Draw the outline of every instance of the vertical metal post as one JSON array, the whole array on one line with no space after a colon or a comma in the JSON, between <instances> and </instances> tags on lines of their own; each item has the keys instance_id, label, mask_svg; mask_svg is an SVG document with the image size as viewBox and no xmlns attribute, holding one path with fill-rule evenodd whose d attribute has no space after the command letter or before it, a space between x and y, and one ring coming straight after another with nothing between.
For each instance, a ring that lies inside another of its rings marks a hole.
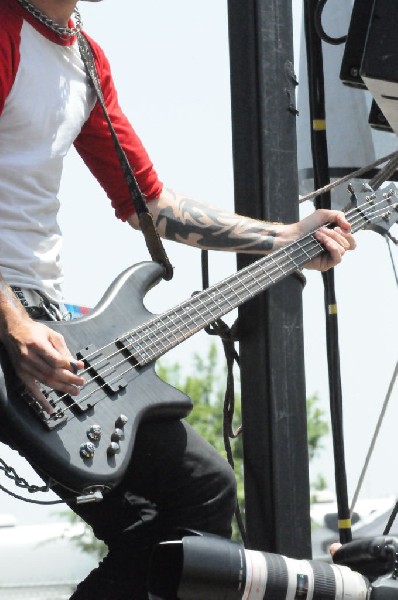
<instances>
[{"instance_id":1,"label":"vertical metal post","mask_svg":"<svg viewBox=\"0 0 398 600\"><path fill-rule=\"evenodd\" d=\"M292 275L240 309L240 337L246 505L246 523L250 547L260 550L277 552L300 558L311 556L309 505L309 487L302 318L302 282ZM269 221L293 222L298 219L298 197L294 79L293 72L292 0L228 0L229 33L230 37L233 147L235 179L235 205L238 212ZM255 258L242 255L238 259L238 266L242 267Z\"/></svg>"}]
</instances>

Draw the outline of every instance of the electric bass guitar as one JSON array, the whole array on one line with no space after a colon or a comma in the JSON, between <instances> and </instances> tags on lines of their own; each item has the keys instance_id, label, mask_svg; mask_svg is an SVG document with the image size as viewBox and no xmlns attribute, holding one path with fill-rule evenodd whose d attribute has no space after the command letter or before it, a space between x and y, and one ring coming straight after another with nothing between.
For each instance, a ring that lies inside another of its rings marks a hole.
<instances>
[{"instance_id":1,"label":"electric bass guitar","mask_svg":"<svg viewBox=\"0 0 398 600\"><path fill-rule=\"evenodd\" d=\"M260 259L217 284L193 296L165 313L155 316L145 308L143 301L146 292L162 278L162 267L153 262L140 263L125 270L113 283L97 306L89 315L66 322L46 322L51 328L63 335L70 351L85 363L84 375L86 382L78 396L74 397L43 387L44 392L53 408L53 413L48 415L31 396L22 391L4 348L0 348L0 423L6 423L7 432L20 451L34 465L55 481L78 494L88 494L95 490L107 491L118 484L126 471L133 451L136 432L140 423L146 419L183 418L192 409L192 403L188 397L157 377L154 366L156 359L214 321L289 275L309 261L325 251L312 232L299 240ZM351 208L346 214L354 232L370 226L387 230L398 218L398 205L395 201L395 192L369 196L365 204Z\"/></svg>"}]
</instances>

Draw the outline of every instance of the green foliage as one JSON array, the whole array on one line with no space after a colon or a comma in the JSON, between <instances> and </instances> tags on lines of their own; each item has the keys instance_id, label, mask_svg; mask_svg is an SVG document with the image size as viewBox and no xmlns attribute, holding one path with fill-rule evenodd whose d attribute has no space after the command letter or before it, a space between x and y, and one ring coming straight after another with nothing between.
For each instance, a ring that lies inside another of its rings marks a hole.
<instances>
[{"instance_id":1,"label":"green foliage","mask_svg":"<svg viewBox=\"0 0 398 600\"><path fill-rule=\"evenodd\" d=\"M94 556L99 560L103 558L107 553L107 546L101 541L96 538L93 533L92 528L77 515L70 510L59 513L61 517L66 519L73 525L78 526L78 531L72 535L68 534L68 537L81 551Z\"/></svg>"},{"instance_id":2,"label":"green foliage","mask_svg":"<svg viewBox=\"0 0 398 600\"><path fill-rule=\"evenodd\" d=\"M307 426L308 444L309 460L311 461L317 454L322 447L321 441L329 432L329 426L327 421L325 421L325 411L316 406L319 401L319 397L315 394L306 399L307 407Z\"/></svg>"},{"instance_id":3,"label":"green foliage","mask_svg":"<svg viewBox=\"0 0 398 600\"><path fill-rule=\"evenodd\" d=\"M167 365L160 360L157 365L157 372L160 377L189 396L194 404L194 409L186 419L195 429L199 433L227 460L227 456L224 444L223 427L223 412L227 375L225 360L219 358L216 343L212 342L209 347L207 355L203 358L200 354L196 353L192 356L193 364L190 374L184 375L179 364ZM241 436L230 440L237 483L237 491L240 508L244 515L243 449ZM233 430L237 430L241 423L241 410L240 395L235 392L235 404ZM239 535L237 527L234 525L233 538L238 539ZM235 379L238 380L238 373Z\"/></svg>"},{"instance_id":4,"label":"green foliage","mask_svg":"<svg viewBox=\"0 0 398 600\"><path fill-rule=\"evenodd\" d=\"M189 396L194 404L194 411L187 417L187 421L221 453L225 456L222 421L223 407L226 383L226 365L220 367L220 360L218 356L216 344L212 343L209 347L207 356L203 358L197 352L193 356L193 363L192 370L188 375L184 375L180 365L176 363L172 365L167 365L159 360L157 367L157 372L160 377ZM235 428L239 426L241 421L240 399L236 394L235 401ZM239 440L236 454L236 458L242 458L241 444Z\"/></svg>"}]
</instances>

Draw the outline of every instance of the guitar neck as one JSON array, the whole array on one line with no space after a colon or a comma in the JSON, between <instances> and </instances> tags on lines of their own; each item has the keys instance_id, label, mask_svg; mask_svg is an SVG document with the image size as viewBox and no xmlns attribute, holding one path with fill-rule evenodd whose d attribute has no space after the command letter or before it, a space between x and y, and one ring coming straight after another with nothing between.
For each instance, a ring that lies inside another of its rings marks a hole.
<instances>
[{"instance_id":1,"label":"guitar neck","mask_svg":"<svg viewBox=\"0 0 398 600\"><path fill-rule=\"evenodd\" d=\"M122 341L128 345L138 364L142 366L152 362L193 335L223 316L289 275L311 260L324 252L324 248L317 240L313 232L300 239L262 258L215 285L198 293L172 309L154 318L126 335ZM369 220L358 208L354 208L346 216L351 224L353 232L359 231Z\"/></svg>"}]
</instances>

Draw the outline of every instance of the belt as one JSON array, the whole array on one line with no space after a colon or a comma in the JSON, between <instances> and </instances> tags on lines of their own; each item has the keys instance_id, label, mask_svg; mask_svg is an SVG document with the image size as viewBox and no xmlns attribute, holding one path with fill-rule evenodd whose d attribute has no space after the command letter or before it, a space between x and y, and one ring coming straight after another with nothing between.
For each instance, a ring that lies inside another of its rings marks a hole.
<instances>
[{"instance_id":1,"label":"belt","mask_svg":"<svg viewBox=\"0 0 398 600\"><path fill-rule=\"evenodd\" d=\"M64 320L69 320L71 316L70 313L62 303L57 303L49 299L42 293L36 290L28 288L23 288L15 286L11 286L12 290L30 316L35 319L42 319L59 321Z\"/></svg>"}]
</instances>

